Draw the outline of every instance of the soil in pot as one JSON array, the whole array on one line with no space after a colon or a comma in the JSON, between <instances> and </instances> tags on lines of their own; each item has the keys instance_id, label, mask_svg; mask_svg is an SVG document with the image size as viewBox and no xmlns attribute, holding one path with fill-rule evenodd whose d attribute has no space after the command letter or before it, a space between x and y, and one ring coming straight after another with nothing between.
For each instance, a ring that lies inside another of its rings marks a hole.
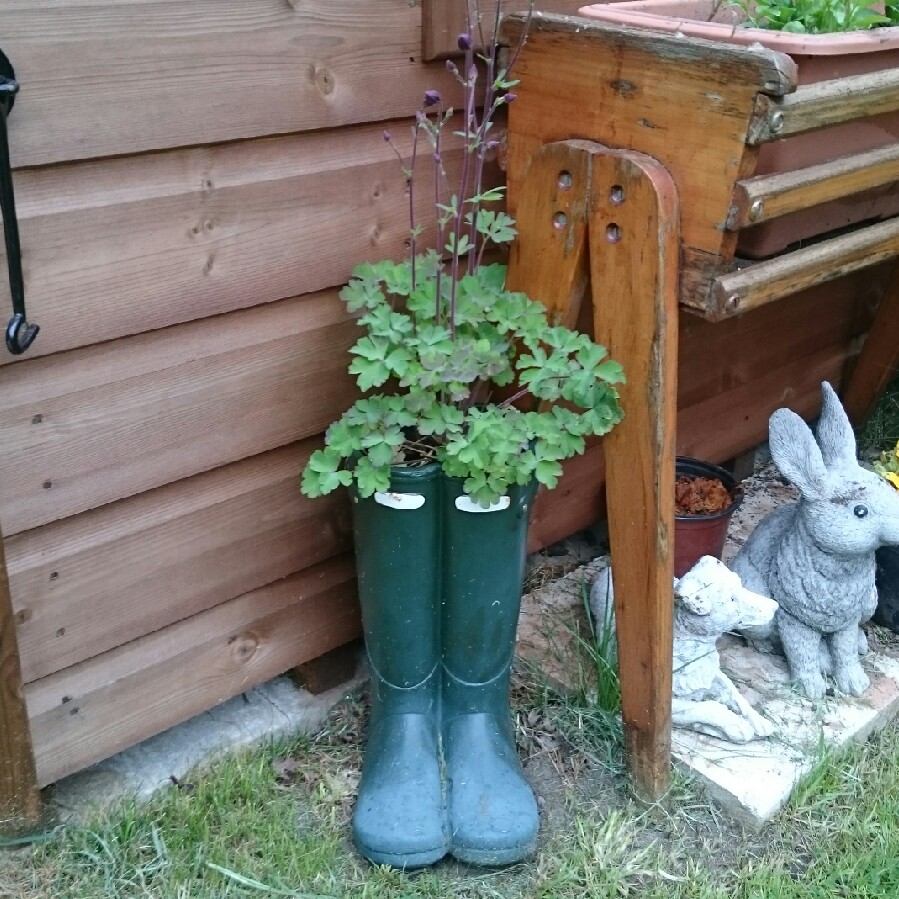
<instances>
[{"instance_id":1,"label":"soil in pot","mask_svg":"<svg viewBox=\"0 0 899 899\"><path fill-rule=\"evenodd\" d=\"M675 510L675 546L674 575L681 578L704 554L721 558L730 518L743 499L742 488L731 474L719 466L699 460L679 456L676 461Z\"/></svg>"}]
</instances>

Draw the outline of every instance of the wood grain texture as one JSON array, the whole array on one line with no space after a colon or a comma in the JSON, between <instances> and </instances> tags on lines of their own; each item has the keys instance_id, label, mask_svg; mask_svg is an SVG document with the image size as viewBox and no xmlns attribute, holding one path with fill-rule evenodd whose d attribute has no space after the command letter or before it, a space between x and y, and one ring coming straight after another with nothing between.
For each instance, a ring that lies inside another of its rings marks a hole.
<instances>
[{"instance_id":1,"label":"wood grain texture","mask_svg":"<svg viewBox=\"0 0 899 899\"><path fill-rule=\"evenodd\" d=\"M41 815L41 803L37 783L28 717L25 705L16 631L2 543L0 538L0 835L15 835L23 829L39 823Z\"/></svg>"},{"instance_id":2,"label":"wood grain texture","mask_svg":"<svg viewBox=\"0 0 899 899\"><path fill-rule=\"evenodd\" d=\"M358 637L361 631L351 559L341 557L311 568L31 684L25 690L36 754L38 782L45 785L110 755L255 686L288 669Z\"/></svg>"},{"instance_id":3,"label":"wood grain texture","mask_svg":"<svg viewBox=\"0 0 899 899\"><path fill-rule=\"evenodd\" d=\"M831 81L824 81L799 87L795 93L771 101L767 129L761 136L761 140L770 141L844 122L899 111L899 71L891 55L892 65L881 71L844 77Z\"/></svg>"},{"instance_id":4,"label":"wood grain texture","mask_svg":"<svg viewBox=\"0 0 899 899\"><path fill-rule=\"evenodd\" d=\"M615 605L623 721L630 768L639 792L653 801L661 797L670 783L671 752L672 602L674 523L674 471L677 383L679 226L680 218L677 190L671 177L659 162L637 153L624 152L594 155L594 181L588 225L595 339L609 348L626 372L627 382L619 387L625 418L603 440L610 545L614 560Z\"/></svg>"},{"instance_id":5,"label":"wood grain texture","mask_svg":"<svg viewBox=\"0 0 899 899\"><path fill-rule=\"evenodd\" d=\"M9 535L81 512L320 433L355 398L354 385L346 370L347 350L359 332L335 294L327 291L10 366L0 370L0 388L6 401L0 415L0 438L5 451L0 458L0 481L6 486L0 504L0 519Z\"/></svg>"},{"instance_id":6,"label":"wood grain texture","mask_svg":"<svg viewBox=\"0 0 899 899\"><path fill-rule=\"evenodd\" d=\"M315 500L306 499L299 491L299 474L309 455L321 443L317 438L250 458L8 538L7 555L25 682L29 682L99 654L348 550L352 546L349 509L342 493Z\"/></svg>"},{"instance_id":7,"label":"wood grain texture","mask_svg":"<svg viewBox=\"0 0 899 899\"><path fill-rule=\"evenodd\" d=\"M523 183L517 201L519 215L517 225L520 237L511 247L507 284L510 290L522 291L546 306L551 320L572 328L577 325L589 277L587 246L587 214L592 182L592 152L600 148L585 141L565 141L548 144L539 150L530 166L530 177Z\"/></svg>"},{"instance_id":8,"label":"wood grain texture","mask_svg":"<svg viewBox=\"0 0 899 899\"><path fill-rule=\"evenodd\" d=\"M874 320L860 354L851 371L842 396L843 405L852 422L858 427L867 420L890 381L899 370L899 262L894 262L892 274Z\"/></svg>"},{"instance_id":9,"label":"wood grain texture","mask_svg":"<svg viewBox=\"0 0 899 899\"><path fill-rule=\"evenodd\" d=\"M407 0L201 0L177 4L161 0L0 0L4 51L12 61L23 88L9 123L13 164L19 167L280 134L382 120L408 114L418 107L425 89L438 88L457 107L458 86L441 64L421 65L421 9Z\"/></svg>"},{"instance_id":10,"label":"wood grain texture","mask_svg":"<svg viewBox=\"0 0 899 899\"><path fill-rule=\"evenodd\" d=\"M842 157L820 164L789 172L759 176L739 182L735 185L734 200L728 219L728 228L740 229L874 188L893 191L895 182L899 180L899 145L891 145L864 152Z\"/></svg>"},{"instance_id":11,"label":"wood grain texture","mask_svg":"<svg viewBox=\"0 0 899 899\"><path fill-rule=\"evenodd\" d=\"M899 255L899 218L894 218L806 247L765 260L716 278L712 286L712 298L719 315L737 314L792 295L802 290L887 261Z\"/></svg>"},{"instance_id":12,"label":"wood grain texture","mask_svg":"<svg viewBox=\"0 0 899 899\"><path fill-rule=\"evenodd\" d=\"M457 43L458 35L467 29L469 18L468 7L475 8L474 0L421 0L422 10L422 28L423 56L426 61L460 55ZM477 4L481 13L481 24L486 44L491 34L498 6L507 11L515 9L526 9L529 0L502 3L502 0L483 0ZM579 0L536 0L535 8L541 12L575 14L584 3ZM477 22L473 19L474 33L478 36Z\"/></svg>"},{"instance_id":13,"label":"wood grain texture","mask_svg":"<svg viewBox=\"0 0 899 899\"><path fill-rule=\"evenodd\" d=\"M16 191L29 315L42 326L40 338L29 351L27 359L344 284L356 263L401 257L409 234L409 210L400 164L381 136L389 129L401 154L409 156L411 139L408 119L353 128L28 170L16 173ZM428 187L417 191L416 215L422 221L431 201L429 160L423 158L417 179ZM449 178L454 178L462 158L458 138L448 136L443 156ZM6 278L0 279L0 306L10 304ZM422 235L422 247L433 244L433 228ZM0 366L24 359L2 353ZM491 167L486 182L493 183L497 173ZM0 268L5 269L5 256L0 249Z\"/></svg>"},{"instance_id":14,"label":"wood grain texture","mask_svg":"<svg viewBox=\"0 0 899 899\"><path fill-rule=\"evenodd\" d=\"M736 234L723 230L732 198L733 183L753 174L757 151L745 148L746 135L755 114L755 100L759 90L785 91L791 88L796 66L788 58L772 52L683 40L671 35L640 32L575 18L536 16L517 66L517 101L509 107L508 176L510 208L514 215L531 156L546 142L585 137L608 146L634 149L658 159L673 176L679 195L689 198L690 209L681 226L686 260L696 254L729 263L736 244ZM521 26L519 15L504 19L504 35L512 42Z\"/></svg>"}]
</instances>

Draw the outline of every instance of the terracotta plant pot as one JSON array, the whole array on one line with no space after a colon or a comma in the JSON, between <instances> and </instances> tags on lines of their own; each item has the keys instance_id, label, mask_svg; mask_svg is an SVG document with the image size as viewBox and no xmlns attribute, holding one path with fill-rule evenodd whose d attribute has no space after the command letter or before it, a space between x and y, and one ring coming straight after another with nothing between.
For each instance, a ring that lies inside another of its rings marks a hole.
<instances>
[{"instance_id":1,"label":"terracotta plant pot","mask_svg":"<svg viewBox=\"0 0 899 899\"><path fill-rule=\"evenodd\" d=\"M711 0L627 0L623 2L585 6L579 10L581 15L621 25L682 34L721 42L748 45L757 43L791 56L798 66L798 84L803 85L899 67L899 27L876 28L863 31L809 35L739 27L745 16L739 8ZM779 253L792 243L863 221L893 216L899 213L899 194L891 183L877 190L861 193L749 228L741 233L737 254L757 259ZM899 139L899 114L891 113L792 137L761 146L755 175L785 172L832 160L838 157L893 144Z\"/></svg>"},{"instance_id":2,"label":"terracotta plant pot","mask_svg":"<svg viewBox=\"0 0 899 899\"><path fill-rule=\"evenodd\" d=\"M721 511L713 514L675 515L675 548L674 577L682 577L703 555L710 555L720 559L731 517L742 501L744 492L732 474L721 467L704 461L686 457L677 457L676 462L676 476L701 477L720 480L731 496L731 504Z\"/></svg>"}]
</instances>

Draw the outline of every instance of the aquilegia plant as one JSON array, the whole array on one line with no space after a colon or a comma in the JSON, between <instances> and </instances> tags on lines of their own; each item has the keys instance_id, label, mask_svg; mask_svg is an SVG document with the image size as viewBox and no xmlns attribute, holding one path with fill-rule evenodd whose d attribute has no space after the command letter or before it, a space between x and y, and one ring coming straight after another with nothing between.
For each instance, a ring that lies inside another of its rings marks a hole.
<instances>
[{"instance_id":1,"label":"aquilegia plant","mask_svg":"<svg viewBox=\"0 0 899 899\"><path fill-rule=\"evenodd\" d=\"M413 127L411 159L404 160L387 132L384 140L400 158L409 196L411 257L401 262L386 261L358 265L340 296L366 333L349 350L354 357L349 368L364 395L327 430L324 448L312 454L303 475L302 490L311 497L353 484L362 497L389 489L391 466L414 466L436 461L447 475L464 479L463 490L484 507L496 501L513 484L539 483L553 488L561 472L561 461L584 450L586 436L606 434L622 417L615 385L624 381L621 367L590 337L550 323L544 307L523 293L505 289L506 265L485 261L485 251L511 243L517 234L513 219L498 207L504 188L484 188L486 159L496 146L492 131L495 114L515 99L510 71L521 47L515 49L507 66L498 65L498 8L491 40L482 41L479 16L458 39L465 62L447 64L463 87L464 101L457 132L464 151L459 185L450 192L443 159L445 131L459 121L436 91L427 91ZM418 253L425 230L415 217L415 190L433 192L433 236L437 249ZM419 177L424 157L430 156L429 176Z\"/></svg>"}]
</instances>

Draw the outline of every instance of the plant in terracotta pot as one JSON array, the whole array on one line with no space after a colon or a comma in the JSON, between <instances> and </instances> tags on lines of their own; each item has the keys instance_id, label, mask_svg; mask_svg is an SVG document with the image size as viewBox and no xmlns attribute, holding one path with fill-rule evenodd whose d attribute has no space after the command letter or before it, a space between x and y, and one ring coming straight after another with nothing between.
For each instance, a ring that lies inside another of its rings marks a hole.
<instances>
[{"instance_id":1,"label":"plant in terracotta pot","mask_svg":"<svg viewBox=\"0 0 899 899\"><path fill-rule=\"evenodd\" d=\"M702 556L721 557L730 520L743 498L743 490L730 472L719 466L700 460L687 457L676 457L675 510L675 552L674 571L675 577L681 577L695 565Z\"/></svg>"},{"instance_id":2,"label":"plant in terracotta pot","mask_svg":"<svg viewBox=\"0 0 899 899\"><path fill-rule=\"evenodd\" d=\"M425 231L410 213L411 258L359 265L340 295L365 332L351 349L350 369L364 395L327 430L324 447L312 455L303 474L302 489L311 497L345 486L351 490L363 626L372 676L372 711L366 755L352 826L356 847L371 861L402 867L426 866L449 853L466 862L497 865L516 861L533 849L538 827L537 806L517 758L508 703L509 677L520 601L528 517L538 484L553 488L561 472L561 461L584 450L586 436L607 433L622 417L615 385L624 379L620 366L587 336L550 323L541 304L505 287L505 265L486 262L485 251L515 239L514 222L497 205L503 191L482 187L493 113L515 100L508 68L497 68L495 39L477 64L473 24L458 40L465 55L462 64L447 63L462 84L464 101L459 135L466 150L458 189L447 191L441 153L446 129L457 125L437 93L428 91L415 123L411 159L401 161L409 192L426 188L435 197L432 235L440 252L417 253ZM425 181L416 170L429 154L433 165Z\"/></svg>"},{"instance_id":3,"label":"plant in terracotta pot","mask_svg":"<svg viewBox=\"0 0 899 899\"><path fill-rule=\"evenodd\" d=\"M788 54L797 64L799 86L847 77L899 68L899 7L894 0L878 7L859 0L630 0L584 6L579 14L611 23L745 45L758 44ZM889 186L842 198L747 229L740 234L739 255L757 258L775 255L794 242L868 220L899 214L899 194ZM899 114L891 113L829 127L823 140L820 132L795 135L760 146L755 176L787 172L825 162L850 154L892 145L899 139Z\"/></svg>"}]
</instances>

